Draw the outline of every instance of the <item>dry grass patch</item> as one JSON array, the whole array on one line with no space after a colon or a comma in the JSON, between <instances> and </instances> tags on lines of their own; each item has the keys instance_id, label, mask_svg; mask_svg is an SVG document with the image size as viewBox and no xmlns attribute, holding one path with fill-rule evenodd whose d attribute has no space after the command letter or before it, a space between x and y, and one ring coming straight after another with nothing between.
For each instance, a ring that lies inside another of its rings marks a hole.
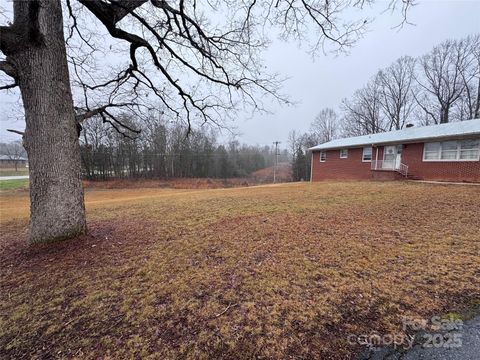
<instances>
[{"instance_id":1,"label":"dry grass patch","mask_svg":"<svg viewBox=\"0 0 480 360\"><path fill-rule=\"evenodd\" d=\"M479 188L397 183L319 183L211 190L171 190L137 189L91 191L86 194L91 235L67 242L29 248L25 246L26 200L19 195L1 199L2 251L0 258L0 357L29 358L33 357L122 358L142 357L163 358L347 358L360 349L347 344L347 335L373 332L400 332L403 315L422 317L462 311L478 304L480 292Z\"/></svg>"},{"instance_id":2,"label":"dry grass patch","mask_svg":"<svg viewBox=\"0 0 480 360\"><path fill-rule=\"evenodd\" d=\"M172 189L210 189L227 188L243 186L254 185L256 182L254 178L231 178L227 179L205 178L180 178L158 179L144 179L140 178L136 179L131 179L128 178L124 179L96 180L97 181L84 180L84 186L88 189L122 189L149 188Z\"/></svg>"}]
</instances>

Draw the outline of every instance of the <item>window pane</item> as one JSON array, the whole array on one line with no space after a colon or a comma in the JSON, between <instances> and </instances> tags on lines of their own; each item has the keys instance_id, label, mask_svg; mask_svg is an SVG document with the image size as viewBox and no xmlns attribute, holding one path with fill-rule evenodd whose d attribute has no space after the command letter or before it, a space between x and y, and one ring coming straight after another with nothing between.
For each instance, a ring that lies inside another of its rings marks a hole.
<instances>
[{"instance_id":1,"label":"window pane","mask_svg":"<svg viewBox=\"0 0 480 360\"><path fill-rule=\"evenodd\" d=\"M347 158L348 156L348 149L341 149L340 152L340 157L343 158Z\"/></svg>"},{"instance_id":2,"label":"window pane","mask_svg":"<svg viewBox=\"0 0 480 360\"><path fill-rule=\"evenodd\" d=\"M456 150L457 148L457 142L455 141L449 141L447 142L442 142L441 144L442 152L446 150Z\"/></svg>"},{"instance_id":3,"label":"window pane","mask_svg":"<svg viewBox=\"0 0 480 360\"><path fill-rule=\"evenodd\" d=\"M424 158L427 160L437 160L439 159L439 155L438 151L426 151L425 154Z\"/></svg>"},{"instance_id":4,"label":"window pane","mask_svg":"<svg viewBox=\"0 0 480 360\"><path fill-rule=\"evenodd\" d=\"M321 151L320 154L320 161L325 161L326 157L326 153L325 151Z\"/></svg>"},{"instance_id":5,"label":"window pane","mask_svg":"<svg viewBox=\"0 0 480 360\"><path fill-rule=\"evenodd\" d=\"M479 149L480 145L480 140L468 139L470 140L464 140L460 142L460 146L462 150L465 149Z\"/></svg>"},{"instance_id":6,"label":"window pane","mask_svg":"<svg viewBox=\"0 0 480 360\"><path fill-rule=\"evenodd\" d=\"M456 141L449 141L445 142L441 142L441 159L444 160L453 160L457 159L457 154L458 142Z\"/></svg>"},{"instance_id":7,"label":"window pane","mask_svg":"<svg viewBox=\"0 0 480 360\"><path fill-rule=\"evenodd\" d=\"M433 143L425 143L424 159L427 160L439 160L440 156L440 153L441 145L438 141Z\"/></svg>"},{"instance_id":8,"label":"window pane","mask_svg":"<svg viewBox=\"0 0 480 360\"><path fill-rule=\"evenodd\" d=\"M372 148L370 147L364 147L363 150L363 160L371 160L372 156Z\"/></svg>"},{"instance_id":9,"label":"window pane","mask_svg":"<svg viewBox=\"0 0 480 360\"><path fill-rule=\"evenodd\" d=\"M454 161L457 157L457 150L443 150L442 148L441 159L451 160L453 159Z\"/></svg>"},{"instance_id":10,"label":"window pane","mask_svg":"<svg viewBox=\"0 0 480 360\"><path fill-rule=\"evenodd\" d=\"M460 155L460 159L477 159L479 156L479 150L477 149L475 150L461 150Z\"/></svg>"},{"instance_id":11,"label":"window pane","mask_svg":"<svg viewBox=\"0 0 480 360\"><path fill-rule=\"evenodd\" d=\"M426 153L428 151L439 151L440 147L440 143L438 142L434 143L426 143L425 145L425 149Z\"/></svg>"}]
</instances>

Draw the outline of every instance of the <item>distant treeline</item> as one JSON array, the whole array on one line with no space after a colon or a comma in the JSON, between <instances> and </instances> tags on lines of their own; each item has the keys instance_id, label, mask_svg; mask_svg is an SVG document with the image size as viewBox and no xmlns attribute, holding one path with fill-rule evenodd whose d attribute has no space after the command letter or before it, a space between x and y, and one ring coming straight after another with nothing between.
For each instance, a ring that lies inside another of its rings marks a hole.
<instances>
[{"instance_id":1,"label":"distant treeline","mask_svg":"<svg viewBox=\"0 0 480 360\"><path fill-rule=\"evenodd\" d=\"M234 139L225 144L218 143L216 132L209 128L194 129L187 138L187 128L179 124L166 123L159 119L150 118L134 124L137 129L141 129L140 133L132 139L120 134L99 119L91 119L86 123L81 135L81 147L84 176L89 179L132 178L179 178L184 177L207 178L221 178L246 177L257 170L274 165L275 158L275 149L271 146L261 146L243 145ZM289 161L287 152L283 151L279 156L279 161ZM132 123L133 120L123 118L123 122Z\"/></svg>"}]
</instances>

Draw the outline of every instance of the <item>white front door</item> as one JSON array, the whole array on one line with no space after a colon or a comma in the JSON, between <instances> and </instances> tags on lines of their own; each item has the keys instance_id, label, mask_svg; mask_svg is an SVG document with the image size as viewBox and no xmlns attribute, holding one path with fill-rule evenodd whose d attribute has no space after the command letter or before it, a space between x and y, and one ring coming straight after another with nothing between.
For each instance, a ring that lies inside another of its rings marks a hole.
<instances>
[{"instance_id":1,"label":"white front door","mask_svg":"<svg viewBox=\"0 0 480 360\"><path fill-rule=\"evenodd\" d=\"M393 170L396 168L397 158L397 147L395 146L385 146L384 149L384 155L382 168L384 169Z\"/></svg>"}]
</instances>

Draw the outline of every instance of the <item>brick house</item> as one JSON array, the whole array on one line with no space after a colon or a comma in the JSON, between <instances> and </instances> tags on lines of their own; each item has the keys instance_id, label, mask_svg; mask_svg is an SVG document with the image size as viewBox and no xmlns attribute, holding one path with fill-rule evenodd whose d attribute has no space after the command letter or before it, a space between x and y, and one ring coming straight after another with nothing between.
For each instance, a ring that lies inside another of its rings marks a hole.
<instances>
[{"instance_id":1,"label":"brick house","mask_svg":"<svg viewBox=\"0 0 480 360\"><path fill-rule=\"evenodd\" d=\"M480 182L480 119L421 127L408 127L402 130L334 140L311 148L312 153L311 172L311 181L318 181L332 179L371 180L391 180L408 178L422 180L460 181L469 182Z\"/></svg>"}]
</instances>

